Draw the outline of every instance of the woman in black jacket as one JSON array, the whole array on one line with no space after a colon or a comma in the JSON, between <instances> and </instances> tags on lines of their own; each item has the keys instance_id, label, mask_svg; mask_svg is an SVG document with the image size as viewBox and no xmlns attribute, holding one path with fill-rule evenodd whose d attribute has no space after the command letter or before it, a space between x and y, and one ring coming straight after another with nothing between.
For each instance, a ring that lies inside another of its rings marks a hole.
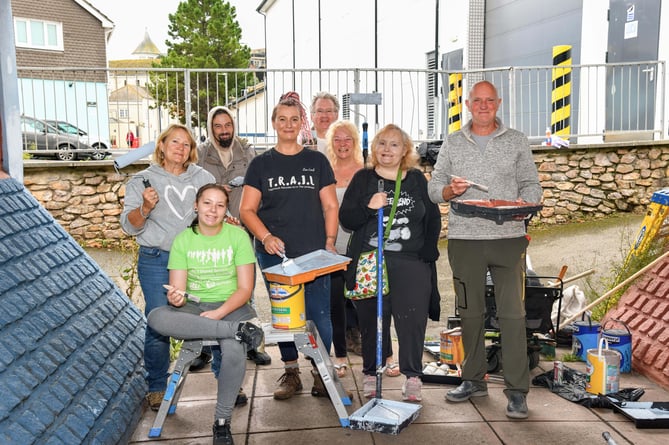
<instances>
[{"instance_id":1,"label":"woman in black jacket","mask_svg":"<svg viewBox=\"0 0 669 445\"><path fill-rule=\"evenodd\" d=\"M346 255L353 259L346 272L346 289L353 289L358 256L363 252L376 249L378 244L377 212L380 207L384 209L384 225L391 224L389 236L384 242L384 261L388 270L389 293L384 296L382 357L387 357L391 351L390 318L392 314L398 338L400 371L407 379L403 386L403 400L421 402L422 356L430 299L436 284L434 263L439 255L437 244L441 226L440 212L437 206L431 202L427 193L427 182L422 172L416 168L418 157L411 138L396 125L390 124L379 131L372 142L371 168L362 170L355 174L345 194L339 213L340 224L353 232ZM376 307L376 298L354 300L358 314L362 338L364 382L363 391L366 398L375 397ZM392 222L388 220L392 203L397 199L397 208ZM401 177L400 196L395 196L396 180ZM378 190L380 180L383 184L383 192Z\"/></svg>"}]
</instances>

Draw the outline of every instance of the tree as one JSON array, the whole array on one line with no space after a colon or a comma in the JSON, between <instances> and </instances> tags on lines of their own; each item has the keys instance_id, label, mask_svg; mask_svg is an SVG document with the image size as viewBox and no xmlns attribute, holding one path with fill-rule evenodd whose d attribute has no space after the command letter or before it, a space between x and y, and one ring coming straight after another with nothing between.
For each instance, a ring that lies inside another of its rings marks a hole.
<instances>
[{"instance_id":1,"label":"tree","mask_svg":"<svg viewBox=\"0 0 669 445\"><path fill-rule=\"evenodd\" d=\"M165 42L168 49L167 53L158 66L164 68L203 68L212 70L221 69L248 68L250 61L250 48L240 43L241 29L236 19L236 8L223 0L184 0L179 4L175 13L169 15L168 34L171 40ZM190 74L191 120L188 124L195 125L205 121L209 108L215 105L225 105L231 97L238 97L247 84L254 82L251 76L236 76L230 79L213 71L199 71ZM178 116L182 122L186 123L183 93L184 82L183 73L171 72L154 76L152 82L154 97L160 106L166 106L173 116Z\"/></svg>"}]
</instances>

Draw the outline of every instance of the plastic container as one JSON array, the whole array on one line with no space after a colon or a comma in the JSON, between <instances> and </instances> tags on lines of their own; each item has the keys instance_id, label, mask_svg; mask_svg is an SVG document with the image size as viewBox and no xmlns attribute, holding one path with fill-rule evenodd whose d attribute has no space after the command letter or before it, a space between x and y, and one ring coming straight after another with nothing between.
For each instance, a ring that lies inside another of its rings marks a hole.
<instances>
[{"instance_id":1,"label":"plastic container","mask_svg":"<svg viewBox=\"0 0 669 445\"><path fill-rule=\"evenodd\" d=\"M598 348L587 350L586 383L586 391L592 394L607 394L619 391L620 369L620 364L621 356L619 352L608 348L608 343L603 337L599 342ZM606 344L606 348L602 347Z\"/></svg>"},{"instance_id":2,"label":"plastic container","mask_svg":"<svg viewBox=\"0 0 669 445\"><path fill-rule=\"evenodd\" d=\"M617 351L621 354L620 373L627 373L631 372L632 366L632 336L631 332L626 324L620 320L616 319L611 319L603 322L601 335L608 343L610 348ZM610 321L622 325L623 329L618 329L606 328L610 325Z\"/></svg>"},{"instance_id":3,"label":"plastic container","mask_svg":"<svg viewBox=\"0 0 669 445\"><path fill-rule=\"evenodd\" d=\"M601 323L591 321L589 316L587 320L583 319L573 323L572 344L572 353L582 361L586 361L586 356L588 349L597 348L598 341L601 331Z\"/></svg>"},{"instance_id":4,"label":"plastic container","mask_svg":"<svg viewBox=\"0 0 669 445\"><path fill-rule=\"evenodd\" d=\"M306 325L304 284L293 285L289 285L270 282L270 297L272 326L276 329L296 329L304 327Z\"/></svg>"}]
</instances>

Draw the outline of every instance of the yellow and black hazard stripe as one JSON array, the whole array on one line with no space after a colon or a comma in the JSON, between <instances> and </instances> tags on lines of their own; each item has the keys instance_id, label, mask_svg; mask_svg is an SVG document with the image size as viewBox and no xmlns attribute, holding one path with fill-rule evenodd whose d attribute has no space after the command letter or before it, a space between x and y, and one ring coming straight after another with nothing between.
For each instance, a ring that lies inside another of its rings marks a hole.
<instances>
[{"instance_id":1,"label":"yellow and black hazard stripe","mask_svg":"<svg viewBox=\"0 0 669 445\"><path fill-rule=\"evenodd\" d=\"M462 98L462 73L454 73L449 75L449 92L448 99L449 103L448 112L448 133L450 134L461 129Z\"/></svg>"},{"instance_id":2,"label":"yellow and black hazard stripe","mask_svg":"<svg viewBox=\"0 0 669 445\"><path fill-rule=\"evenodd\" d=\"M553 134L568 136L571 132L570 125L571 76L571 67L559 68L561 66L572 66L571 49L570 45L553 46L553 66L559 67L552 69L552 101L551 124L551 130Z\"/></svg>"}]
</instances>

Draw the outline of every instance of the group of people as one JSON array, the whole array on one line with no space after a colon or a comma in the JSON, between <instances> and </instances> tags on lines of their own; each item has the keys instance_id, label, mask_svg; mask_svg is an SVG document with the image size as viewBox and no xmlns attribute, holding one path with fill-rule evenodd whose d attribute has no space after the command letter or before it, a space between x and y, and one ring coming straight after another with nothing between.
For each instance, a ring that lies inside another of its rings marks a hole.
<instances>
[{"instance_id":1,"label":"group of people","mask_svg":"<svg viewBox=\"0 0 669 445\"><path fill-rule=\"evenodd\" d=\"M297 92L284 93L272 111L271 121L277 137L276 145L259 155L236 135L234 120L226 107L216 107L209 112L207 140L196 151L192 133L184 126L172 125L160 135L154 155L155 163L128 181L121 223L128 234L135 235L139 246L138 275L146 302L147 326L145 348L149 406L157 410L164 396L169 362L169 338L217 338L220 346L211 365L219 381L214 427L214 443L232 443L230 428L233 407L241 395L245 354L262 346L262 330L247 321L256 316L252 303L256 260L261 270L321 248L353 258L346 271L323 276L305 284L306 318L313 321L327 350L334 346L334 366L339 377L346 375L351 332L360 332L360 350L363 360L363 395L369 399L376 395L376 299L348 300L344 296L345 290L354 288L358 255L383 243L390 292L383 296L382 350L386 375L405 375L401 398L412 403L421 401L422 352L428 317L438 319L439 294L436 275L441 218L438 204L455 198L472 199L490 198L539 202L541 190L526 136L505 126L496 115L500 102L495 86L485 80L473 85L466 103L472 117L462 130L447 136L429 182L417 167L419 159L409 134L392 123L380 129L372 139L370 165L363 165L359 132L351 122L338 120L339 104L334 94L318 93L311 103L311 125ZM449 213L448 254L453 271L457 305L462 320L465 354L462 385L446 393L446 400L456 403L487 394L483 315L485 276L489 270L496 285L509 417L527 418L526 395L529 389L523 304L526 237L523 220L500 223ZM273 398L284 401L303 389L295 343L278 343L285 369ZM312 396L327 396L323 382L314 365ZM398 338L398 363L393 358L390 330L391 318ZM495 196L484 196L468 182L488 183ZM383 211L383 223L390 228L387 238L377 231L377 213ZM188 299L187 295L199 296L199 303ZM167 293L162 285L173 286Z\"/></svg>"}]
</instances>

